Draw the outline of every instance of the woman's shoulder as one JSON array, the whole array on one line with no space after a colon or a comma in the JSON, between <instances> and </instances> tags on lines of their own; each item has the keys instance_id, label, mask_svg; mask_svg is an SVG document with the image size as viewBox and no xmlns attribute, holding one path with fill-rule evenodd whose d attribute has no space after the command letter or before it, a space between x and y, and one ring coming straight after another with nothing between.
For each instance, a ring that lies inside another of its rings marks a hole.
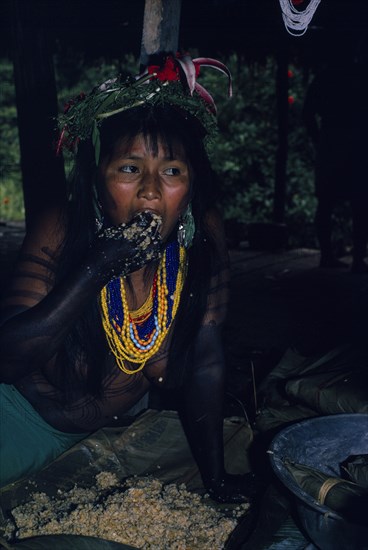
<instances>
[{"instance_id":1,"label":"woman's shoulder","mask_svg":"<svg viewBox=\"0 0 368 550\"><path fill-rule=\"evenodd\" d=\"M65 233L63 220L64 214L62 208L51 208L41 213L34 222L27 229L23 243L12 271L12 276L3 292L0 307L2 318L10 317L39 303L49 292L54 285L58 254Z\"/></svg>"},{"instance_id":2,"label":"woman's shoulder","mask_svg":"<svg viewBox=\"0 0 368 550\"><path fill-rule=\"evenodd\" d=\"M31 223L29 228L27 229L22 248L22 253L39 253L42 255L47 250L49 255L56 256L65 237L65 209L61 206L51 207L44 210L38 215L36 220Z\"/></svg>"}]
</instances>

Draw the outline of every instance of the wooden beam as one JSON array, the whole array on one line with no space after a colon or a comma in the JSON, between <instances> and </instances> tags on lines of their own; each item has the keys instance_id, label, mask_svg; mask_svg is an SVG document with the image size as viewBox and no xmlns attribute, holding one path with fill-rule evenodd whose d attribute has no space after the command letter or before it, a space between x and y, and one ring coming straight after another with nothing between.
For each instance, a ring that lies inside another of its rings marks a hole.
<instances>
[{"instance_id":1,"label":"wooden beam","mask_svg":"<svg viewBox=\"0 0 368 550\"><path fill-rule=\"evenodd\" d=\"M36 220L39 214L46 208L53 205L64 197L65 189L65 178L62 158L55 155L57 103L57 96L52 55L45 31L44 8L38 0L27 2L20 0L12 0L12 7L14 70L22 175L27 229Z\"/></svg>"},{"instance_id":2,"label":"wooden beam","mask_svg":"<svg viewBox=\"0 0 368 550\"><path fill-rule=\"evenodd\" d=\"M180 14L181 10L181 0L145 0L145 5L143 26L141 50L140 62L142 67L146 66L148 61L151 56L160 52L176 52L178 48L179 40Z\"/></svg>"}]
</instances>

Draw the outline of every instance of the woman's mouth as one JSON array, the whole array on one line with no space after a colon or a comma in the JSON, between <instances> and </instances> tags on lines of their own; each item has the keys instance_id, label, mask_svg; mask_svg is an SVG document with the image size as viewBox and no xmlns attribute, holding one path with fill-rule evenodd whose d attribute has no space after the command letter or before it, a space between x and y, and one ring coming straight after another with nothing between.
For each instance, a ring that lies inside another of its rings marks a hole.
<instances>
[{"instance_id":1,"label":"woman's mouth","mask_svg":"<svg viewBox=\"0 0 368 550\"><path fill-rule=\"evenodd\" d=\"M160 231L163 221L161 215L156 212L156 211L148 209L144 209L136 213L132 219L137 222L139 226L143 229L150 226L156 229L156 235Z\"/></svg>"}]
</instances>

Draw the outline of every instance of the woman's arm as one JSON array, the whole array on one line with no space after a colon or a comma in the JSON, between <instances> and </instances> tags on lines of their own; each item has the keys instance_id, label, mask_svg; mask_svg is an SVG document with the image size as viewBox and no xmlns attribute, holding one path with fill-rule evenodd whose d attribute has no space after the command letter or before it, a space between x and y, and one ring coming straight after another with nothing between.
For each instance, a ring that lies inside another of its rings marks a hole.
<instances>
[{"instance_id":1,"label":"woman's arm","mask_svg":"<svg viewBox=\"0 0 368 550\"><path fill-rule=\"evenodd\" d=\"M236 475L226 474L224 464L223 425L223 410L225 375L224 361L222 349L220 326L208 325L201 328L197 341L194 360L194 371L186 386L184 425L188 440L201 474L204 485L212 498L221 502L242 502L256 496L258 488L258 482L253 474Z\"/></svg>"},{"instance_id":2,"label":"woman's arm","mask_svg":"<svg viewBox=\"0 0 368 550\"><path fill-rule=\"evenodd\" d=\"M8 297L3 300L3 323L0 330L0 382L13 383L51 359L59 349L72 326L90 300L96 299L100 290L111 278L137 270L159 255L160 247L160 240L157 228L157 222L149 213L143 213L119 230L108 229L98 237L93 245L65 280L54 286L55 259L58 240L56 219L47 216L33 233L26 238Z\"/></svg>"},{"instance_id":3,"label":"woman's arm","mask_svg":"<svg viewBox=\"0 0 368 550\"><path fill-rule=\"evenodd\" d=\"M185 424L187 436L206 487L210 485L213 480L220 480L224 475L223 428L224 376L225 372L220 328L216 325L208 325L202 327L198 336L195 349L193 371L186 383L185 392Z\"/></svg>"},{"instance_id":4,"label":"woman's arm","mask_svg":"<svg viewBox=\"0 0 368 550\"><path fill-rule=\"evenodd\" d=\"M223 502L240 502L246 500L252 495L254 488L252 481L254 475L233 476L226 473L224 465L223 422L223 413L225 378L225 367L222 337L222 328L226 315L228 299L229 275L229 268L224 236L221 223L215 217L212 228L219 251L219 261L217 265L217 273L213 274L207 305L207 310L195 344L192 371L186 382L184 401L183 422L189 443L201 473L204 484L212 497Z\"/></svg>"}]
</instances>

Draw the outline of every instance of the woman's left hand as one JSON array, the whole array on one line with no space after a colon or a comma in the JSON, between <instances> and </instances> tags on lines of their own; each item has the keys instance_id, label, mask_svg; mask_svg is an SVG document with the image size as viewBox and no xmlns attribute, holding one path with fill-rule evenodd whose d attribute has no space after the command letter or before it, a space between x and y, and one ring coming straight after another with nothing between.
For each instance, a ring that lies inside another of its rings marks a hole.
<instances>
[{"instance_id":1,"label":"woman's left hand","mask_svg":"<svg viewBox=\"0 0 368 550\"><path fill-rule=\"evenodd\" d=\"M234 474L225 474L221 479L217 480L212 479L207 482L205 486L211 498L221 503L239 503L249 501L253 501L259 493L261 489L261 483L254 473L250 473L236 475Z\"/></svg>"},{"instance_id":2,"label":"woman's left hand","mask_svg":"<svg viewBox=\"0 0 368 550\"><path fill-rule=\"evenodd\" d=\"M139 213L128 222L115 226L108 226L100 232L91 247L87 259L88 269L94 280L103 285L115 278L125 276L145 266L150 262L159 258L162 250L162 241L159 230L163 220L158 215L148 211L144 211Z\"/></svg>"}]
</instances>

